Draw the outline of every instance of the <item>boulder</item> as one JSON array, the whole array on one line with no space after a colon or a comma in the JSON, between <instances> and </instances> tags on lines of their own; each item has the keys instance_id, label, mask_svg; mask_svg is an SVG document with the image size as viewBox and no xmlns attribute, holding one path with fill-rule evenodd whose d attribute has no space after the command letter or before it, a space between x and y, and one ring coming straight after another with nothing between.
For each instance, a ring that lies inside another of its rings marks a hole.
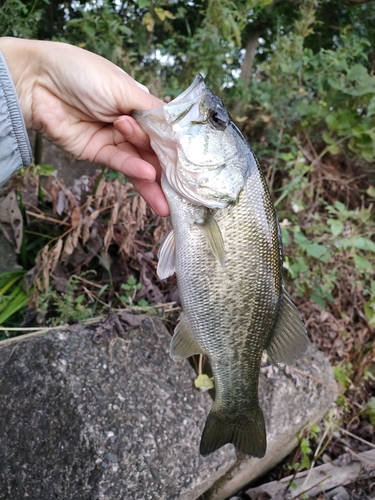
<instances>
[{"instance_id":1,"label":"boulder","mask_svg":"<svg viewBox=\"0 0 375 500\"><path fill-rule=\"evenodd\" d=\"M140 326L130 326L116 318L109 317L104 325L78 325L53 331L21 341L0 343L0 500L48 500L55 498L62 500L174 500L193 500L199 498L216 499L228 497L285 457L296 444L296 433L305 426L322 418L336 395L330 364L313 347L304 359L298 362L295 369L283 369L265 366L260 378L260 401L265 415L268 434L268 454L261 460L236 455L232 445L227 445L207 458L199 456L199 440L212 402L208 393L201 393L194 388L195 373L187 361L175 363L168 357L170 334L158 318L146 318Z\"/></svg>"},{"instance_id":2,"label":"boulder","mask_svg":"<svg viewBox=\"0 0 375 500\"><path fill-rule=\"evenodd\" d=\"M98 326L75 326L6 346L0 350L0 500L52 500L130 500L195 499L214 483L235 461L235 451L222 449L208 460L200 456L198 451L200 436L210 405L209 395L193 389L193 370L188 363L173 363L168 354L170 335L158 318L144 320L142 327L127 328L124 323L125 337L111 336L98 344Z\"/></svg>"}]
</instances>

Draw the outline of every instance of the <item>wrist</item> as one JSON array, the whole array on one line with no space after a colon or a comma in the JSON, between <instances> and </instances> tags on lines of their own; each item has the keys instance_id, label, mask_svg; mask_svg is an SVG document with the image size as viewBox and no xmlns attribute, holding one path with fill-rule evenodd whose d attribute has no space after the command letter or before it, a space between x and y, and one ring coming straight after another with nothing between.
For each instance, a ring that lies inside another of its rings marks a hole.
<instances>
[{"instance_id":1,"label":"wrist","mask_svg":"<svg viewBox=\"0 0 375 500\"><path fill-rule=\"evenodd\" d=\"M0 37L0 50L6 63L15 87L27 129L32 129L32 102L33 92L38 75L39 62L38 51L38 42L30 40L7 37Z\"/></svg>"}]
</instances>

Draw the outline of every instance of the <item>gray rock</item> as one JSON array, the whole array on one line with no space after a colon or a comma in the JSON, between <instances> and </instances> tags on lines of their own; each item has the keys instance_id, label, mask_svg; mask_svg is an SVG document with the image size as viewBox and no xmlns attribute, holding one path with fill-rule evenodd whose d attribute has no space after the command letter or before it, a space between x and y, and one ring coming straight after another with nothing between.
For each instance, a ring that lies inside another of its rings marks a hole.
<instances>
[{"instance_id":1,"label":"gray rock","mask_svg":"<svg viewBox=\"0 0 375 500\"><path fill-rule=\"evenodd\" d=\"M80 325L64 331L53 332L0 350L0 396L1 402L0 425L0 500L15 500L27 498L31 500L117 500L180 499L193 500L211 486L235 460L234 450L224 448L206 460L198 454L200 436L211 402L209 396L194 390L192 382L194 375L189 363L173 363L168 356L170 336L159 319L144 321L142 328L131 329L127 339L99 345L92 343L94 329Z\"/></svg>"},{"instance_id":2,"label":"gray rock","mask_svg":"<svg viewBox=\"0 0 375 500\"><path fill-rule=\"evenodd\" d=\"M2 273L22 268L17 262L17 257L14 246L8 241L0 229L0 253L1 257L0 262L0 273Z\"/></svg>"},{"instance_id":3,"label":"gray rock","mask_svg":"<svg viewBox=\"0 0 375 500\"><path fill-rule=\"evenodd\" d=\"M350 496L348 492L343 486L339 486L325 494L327 500L350 500Z\"/></svg>"},{"instance_id":4,"label":"gray rock","mask_svg":"<svg viewBox=\"0 0 375 500\"><path fill-rule=\"evenodd\" d=\"M36 153L35 149L36 133L32 131L28 133L34 156L36 155L40 158L36 158L35 161L39 160L41 165L51 165L58 171L58 178L64 180L67 186L72 186L75 179L79 179L83 175L89 176L94 175L96 170L100 170L100 165L82 160L78 160L70 154L55 146L44 138L39 136L38 148L40 152Z\"/></svg>"},{"instance_id":5,"label":"gray rock","mask_svg":"<svg viewBox=\"0 0 375 500\"><path fill-rule=\"evenodd\" d=\"M240 455L237 460L231 444L204 459L198 454L199 443L205 420L212 403L209 394L196 391L192 384L194 373L188 362L173 363L168 356L170 336L159 319L145 319L141 327L129 328L127 338L115 338L97 346L92 340L96 328L80 325L3 347L0 351L0 500L36 499L85 500L194 500L204 493L204 498L214 499L230 497L246 484L266 471L289 453L296 443L296 433L308 423L317 421L324 415L335 396L333 377L328 362L314 348L297 366L299 372L266 367L260 378L260 398L266 419L268 435L268 453L262 461Z\"/></svg>"}]
</instances>

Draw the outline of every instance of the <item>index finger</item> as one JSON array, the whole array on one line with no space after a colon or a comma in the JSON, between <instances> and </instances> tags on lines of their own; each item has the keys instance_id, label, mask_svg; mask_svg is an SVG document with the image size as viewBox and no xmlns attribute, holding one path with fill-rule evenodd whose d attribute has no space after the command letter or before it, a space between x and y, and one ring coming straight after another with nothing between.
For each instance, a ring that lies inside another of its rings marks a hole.
<instances>
[{"instance_id":1,"label":"index finger","mask_svg":"<svg viewBox=\"0 0 375 500\"><path fill-rule=\"evenodd\" d=\"M142 149L149 152L153 152L152 148L151 148L149 136L145 133L136 121L132 117L127 115L123 115L116 119L113 124L116 129L124 136L124 138L138 148Z\"/></svg>"}]
</instances>

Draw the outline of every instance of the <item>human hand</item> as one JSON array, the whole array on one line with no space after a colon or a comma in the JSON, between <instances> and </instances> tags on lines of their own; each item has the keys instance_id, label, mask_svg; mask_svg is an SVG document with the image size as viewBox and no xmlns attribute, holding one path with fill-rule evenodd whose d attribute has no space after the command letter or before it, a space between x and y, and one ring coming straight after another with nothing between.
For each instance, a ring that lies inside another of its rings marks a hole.
<instances>
[{"instance_id":1,"label":"human hand","mask_svg":"<svg viewBox=\"0 0 375 500\"><path fill-rule=\"evenodd\" d=\"M160 186L160 165L150 146L147 136L129 115L134 109L148 109L162 106L163 102L148 93L144 87L136 83L129 75L107 60L88 51L64 43L8 38L0 38L0 47L14 82L27 128L36 130L57 146L73 155L78 159L104 164L125 174L158 215L168 215L170 209Z\"/></svg>"}]
</instances>

